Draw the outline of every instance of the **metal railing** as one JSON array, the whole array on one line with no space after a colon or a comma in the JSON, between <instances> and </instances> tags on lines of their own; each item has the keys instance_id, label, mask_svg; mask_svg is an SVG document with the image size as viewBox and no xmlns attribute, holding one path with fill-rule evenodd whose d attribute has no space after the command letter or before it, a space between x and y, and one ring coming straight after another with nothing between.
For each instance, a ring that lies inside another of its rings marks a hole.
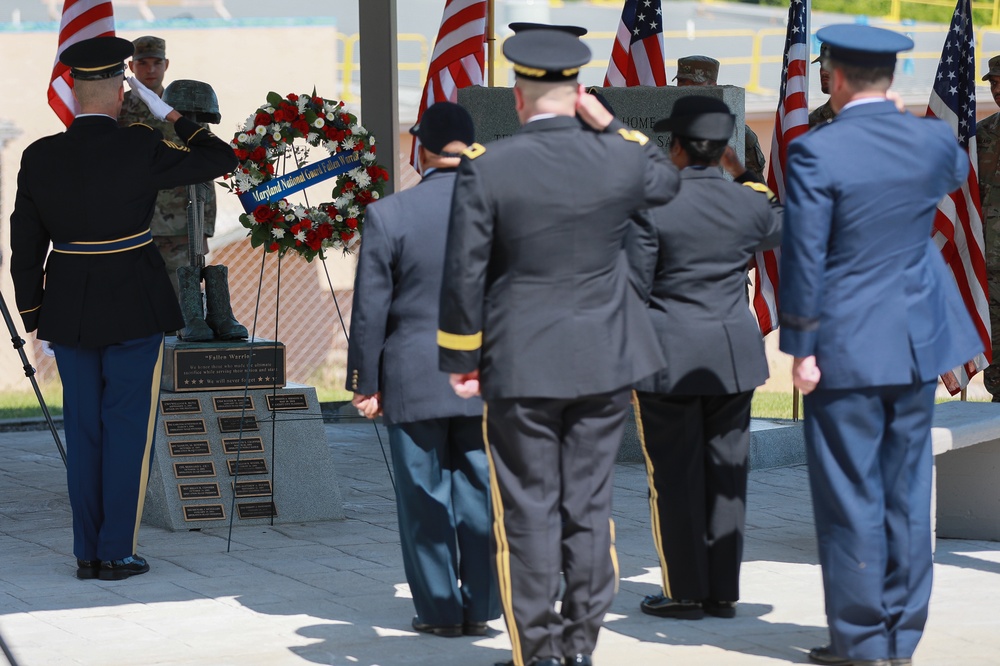
<instances>
[{"instance_id":1,"label":"metal railing","mask_svg":"<svg viewBox=\"0 0 1000 666\"><path fill-rule=\"evenodd\" d=\"M934 6L938 6L953 9L955 5L954 0L891 0L890 9L889 13L885 18L887 21L898 22L902 19L902 6L905 4L912 4ZM972 11L981 10L990 11L991 17L990 27L1000 27L1000 0L991 0L975 1L971 2Z\"/></svg>"}]
</instances>

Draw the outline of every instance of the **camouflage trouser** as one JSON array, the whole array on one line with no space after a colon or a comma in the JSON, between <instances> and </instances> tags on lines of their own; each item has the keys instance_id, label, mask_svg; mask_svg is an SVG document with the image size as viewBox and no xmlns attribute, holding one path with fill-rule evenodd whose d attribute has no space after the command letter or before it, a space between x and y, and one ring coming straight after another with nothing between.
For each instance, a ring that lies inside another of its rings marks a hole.
<instances>
[{"instance_id":1,"label":"camouflage trouser","mask_svg":"<svg viewBox=\"0 0 1000 666\"><path fill-rule=\"evenodd\" d=\"M1000 396L1000 271L988 270L989 310L991 329L991 336L994 362L984 370L983 375L984 386L989 393L996 397Z\"/></svg>"},{"instance_id":2,"label":"camouflage trouser","mask_svg":"<svg viewBox=\"0 0 1000 666\"><path fill-rule=\"evenodd\" d=\"M166 269L175 293L179 297L179 286L176 272L179 267L190 265L188 254L188 236L184 236L154 236L153 241L159 250L166 265ZM207 237L206 235L202 252L207 253L208 249Z\"/></svg>"}]
</instances>

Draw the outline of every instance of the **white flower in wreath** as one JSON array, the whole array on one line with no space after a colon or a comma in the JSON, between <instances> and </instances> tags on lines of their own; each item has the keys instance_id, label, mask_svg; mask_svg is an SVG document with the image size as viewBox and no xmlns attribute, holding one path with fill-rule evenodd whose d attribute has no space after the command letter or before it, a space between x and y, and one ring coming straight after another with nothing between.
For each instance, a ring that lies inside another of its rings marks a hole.
<instances>
[{"instance_id":1,"label":"white flower in wreath","mask_svg":"<svg viewBox=\"0 0 1000 666\"><path fill-rule=\"evenodd\" d=\"M245 132L243 132L238 135L237 140L240 143L247 143L250 139L249 135Z\"/></svg>"},{"instance_id":2,"label":"white flower in wreath","mask_svg":"<svg viewBox=\"0 0 1000 666\"><path fill-rule=\"evenodd\" d=\"M275 110L272 106L268 106L263 109L266 113L270 114L274 114Z\"/></svg>"},{"instance_id":3,"label":"white flower in wreath","mask_svg":"<svg viewBox=\"0 0 1000 666\"><path fill-rule=\"evenodd\" d=\"M375 200L380 199L379 194L377 191L373 191L375 192L372 192L372 198Z\"/></svg>"},{"instance_id":4,"label":"white flower in wreath","mask_svg":"<svg viewBox=\"0 0 1000 666\"><path fill-rule=\"evenodd\" d=\"M357 168L350 172L351 177L355 180L360 187L367 188L371 183L371 179L367 172L364 168Z\"/></svg>"},{"instance_id":5,"label":"white flower in wreath","mask_svg":"<svg viewBox=\"0 0 1000 666\"><path fill-rule=\"evenodd\" d=\"M361 158L363 162L367 164L371 164L376 161L377 157L373 152L367 151L362 154Z\"/></svg>"},{"instance_id":6,"label":"white flower in wreath","mask_svg":"<svg viewBox=\"0 0 1000 666\"><path fill-rule=\"evenodd\" d=\"M327 111L325 114L326 121L327 120L331 121L335 120L336 116L334 112L332 111Z\"/></svg>"},{"instance_id":7,"label":"white flower in wreath","mask_svg":"<svg viewBox=\"0 0 1000 666\"><path fill-rule=\"evenodd\" d=\"M335 205L338 210L342 210L347 208L353 200L354 196L350 193L345 193L335 201Z\"/></svg>"},{"instance_id":8,"label":"white flower in wreath","mask_svg":"<svg viewBox=\"0 0 1000 666\"><path fill-rule=\"evenodd\" d=\"M336 214L335 220L338 222L343 222L344 220L343 216L339 214L337 216Z\"/></svg>"},{"instance_id":9,"label":"white flower in wreath","mask_svg":"<svg viewBox=\"0 0 1000 666\"><path fill-rule=\"evenodd\" d=\"M267 127L262 125L261 126L257 126L254 130L255 133L259 136L264 136L267 132Z\"/></svg>"},{"instance_id":10,"label":"white flower in wreath","mask_svg":"<svg viewBox=\"0 0 1000 666\"><path fill-rule=\"evenodd\" d=\"M294 213L289 213L284 216L285 221L292 222L296 219L296 217Z\"/></svg>"},{"instance_id":11,"label":"white flower in wreath","mask_svg":"<svg viewBox=\"0 0 1000 666\"><path fill-rule=\"evenodd\" d=\"M312 124L314 128L322 128L325 124L325 122L323 118L318 117Z\"/></svg>"},{"instance_id":12,"label":"white flower in wreath","mask_svg":"<svg viewBox=\"0 0 1000 666\"><path fill-rule=\"evenodd\" d=\"M348 151L352 150L357 144L356 140L352 137L348 135L341 144L343 150Z\"/></svg>"},{"instance_id":13,"label":"white flower in wreath","mask_svg":"<svg viewBox=\"0 0 1000 666\"><path fill-rule=\"evenodd\" d=\"M304 113L307 107L309 101L309 97L305 95L300 95L296 103L300 114Z\"/></svg>"},{"instance_id":14,"label":"white flower in wreath","mask_svg":"<svg viewBox=\"0 0 1000 666\"><path fill-rule=\"evenodd\" d=\"M305 242L306 238L306 232L301 230L297 233L293 235L294 239L300 242Z\"/></svg>"},{"instance_id":15,"label":"white flower in wreath","mask_svg":"<svg viewBox=\"0 0 1000 666\"><path fill-rule=\"evenodd\" d=\"M276 227L271 230L272 235L276 238L280 239L284 237L285 233L284 229Z\"/></svg>"},{"instance_id":16,"label":"white flower in wreath","mask_svg":"<svg viewBox=\"0 0 1000 666\"><path fill-rule=\"evenodd\" d=\"M273 141L280 142L282 139L281 132L279 131L274 131L271 136L275 140Z\"/></svg>"},{"instance_id":17,"label":"white flower in wreath","mask_svg":"<svg viewBox=\"0 0 1000 666\"><path fill-rule=\"evenodd\" d=\"M367 136L369 133L367 129L363 127L359 127L356 133L359 135L363 136Z\"/></svg>"},{"instance_id":18,"label":"white flower in wreath","mask_svg":"<svg viewBox=\"0 0 1000 666\"><path fill-rule=\"evenodd\" d=\"M286 199L282 199L277 204L279 211L284 212L290 209L290 205Z\"/></svg>"},{"instance_id":19,"label":"white flower in wreath","mask_svg":"<svg viewBox=\"0 0 1000 666\"><path fill-rule=\"evenodd\" d=\"M337 142L333 141L325 141L322 145L331 155L335 154L338 150L338 146Z\"/></svg>"},{"instance_id":20,"label":"white flower in wreath","mask_svg":"<svg viewBox=\"0 0 1000 666\"><path fill-rule=\"evenodd\" d=\"M348 207L348 216L350 217L357 218L360 213L360 209L357 205L352 205Z\"/></svg>"}]
</instances>

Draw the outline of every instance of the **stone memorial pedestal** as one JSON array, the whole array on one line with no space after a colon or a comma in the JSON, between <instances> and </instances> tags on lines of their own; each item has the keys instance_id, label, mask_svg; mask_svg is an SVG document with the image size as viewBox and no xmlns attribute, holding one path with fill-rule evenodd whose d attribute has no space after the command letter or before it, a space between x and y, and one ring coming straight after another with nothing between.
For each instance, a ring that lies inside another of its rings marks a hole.
<instances>
[{"instance_id":1,"label":"stone memorial pedestal","mask_svg":"<svg viewBox=\"0 0 1000 666\"><path fill-rule=\"evenodd\" d=\"M696 87L653 87L643 86L623 88L610 87L590 89L602 94L615 111L616 115L628 128L640 131L665 150L669 147L670 133L656 134L652 128L656 121L669 116L676 100L684 96L699 95L722 99L736 117L736 129L730 142L741 162L745 156L745 92L742 88L727 85ZM458 103L468 110L474 121L477 142L484 144L512 135L519 130L520 124L515 111L513 88L468 87L458 90Z\"/></svg>"},{"instance_id":2,"label":"stone memorial pedestal","mask_svg":"<svg viewBox=\"0 0 1000 666\"><path fill-rule=\"evenodd\" d=\"M228 525L231 517L235 525L280 523L344 519L342 503L332 459L327 443L320 406L314 387L284 382L284 345L270 341L255 339L252 351L248 342L186 343L167 338L152 462L143 517L148 524L176 531ZM249 363L250 388L245 389Z\"/></svg>"}]
</instances>

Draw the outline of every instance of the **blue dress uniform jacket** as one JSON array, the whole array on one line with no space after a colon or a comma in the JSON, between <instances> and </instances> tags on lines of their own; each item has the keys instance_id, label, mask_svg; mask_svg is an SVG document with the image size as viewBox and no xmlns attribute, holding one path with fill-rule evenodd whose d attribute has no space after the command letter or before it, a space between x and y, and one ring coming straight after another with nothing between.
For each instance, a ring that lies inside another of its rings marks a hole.
<instances>
[{"instance_id":1,"label":"blue dress uniform jacket","mask_svg":"<svg viewBox=\"0 0 1000 666\"><path fill-rule=\"evenodd\" d=\"M159 252L152 242L127 251L87 254L58 250L48 253L49 243L92 243L136 237L148 230L158 190L211 179L233 168L237 162L231 148L208 131L183 118L174 125L187 146L166 142L159 131L140 125L120 129L113 118L94 115L77 118L65 132L35 141L23 152L11 225L11 270L17 305L27 331L38 329L38 337L51 342L92 348L181 328L183 321Z\"/></svg>"},{"instance_id":2,"label":"blue dress uniform jacket","mask_svg":"<svg viewBox=\"0 0 1000 666\"><path fill-rule=\"evenodd\" d=\"M942 121L900 114L889 101L850 107L829 124L819 126L788 146L787 221L782 244L780 302L780 350L797 357L816 355L822 375L819 387L828 389L909 384L915 374L924 382L973 358L982 347L952 278L931 236L934 211L941 198L959 187L967 175L969 162L948 126ZM849 137L864 136L864 154L853 152L858 143Z\"/></svg>"},{"instance_id":3,"label":"blue dress uniform jacket","mask_svg":"<svg viewBox=\"0 0 1000 666\"><path fill-rule=\"evenodd\" d=\"M663 358L645 308L630 278L623 242L633 212L669 201L679 186L679 174L657 145L615 121L603 134L586 130L575 117L554 117L530 122L512 137L489 145L481 155L463 159L457 178L445 264L445 281L441 296L439 341L441 369L458 374L479 368L481 390L485 399L514 397L569 398L599 394L627 386L663 367ZM528 191L543 192L548 196L517 196Z\"/></svg>"},{"instance_id":4,"label":"blue dress uniform jacket","mask_svg":"<svg viewBox=\"0 0 1000 666\"><path fill-rule=\"evenodd\" d=\"M775 247L781 239L782 209L759 191L767 187L756 183L744 185L726 181L719 168L681 170L682 186L677 196L666 205L646 211L656 230L658 242L657 260L652 272L642 276L649 303L651 318L667 362L665 369L639 382L635 388L641 391L690 395L716 395L750 391L768 380L768 369L760 331L747 305L745 291L747 262L755 252Z\"/></svg>"},{"instance_id":5,"label":"blue dress uniform jacket","mask_svg":"<svg viewBox=\"0 0 1000 666\"><path fill-rule=\"evenodd\" d=\"M351 318L351 340L347 360L347 389L367 396L382 391L382 406L387 424L457 416L482 416L482 399L460 399L450 387L447 374L438 370L436 334L448 218L455 179L455 169L433 171L414 188L391 195L367 208L364 240L360 253L355 288L356 299Z\"/></svg>"}]
</instances>

